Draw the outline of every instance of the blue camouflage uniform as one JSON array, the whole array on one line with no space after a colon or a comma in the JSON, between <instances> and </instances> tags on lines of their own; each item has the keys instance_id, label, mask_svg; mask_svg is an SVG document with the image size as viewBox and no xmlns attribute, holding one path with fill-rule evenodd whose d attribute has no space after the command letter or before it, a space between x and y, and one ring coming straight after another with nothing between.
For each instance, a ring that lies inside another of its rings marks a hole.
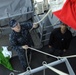
<instances>
[{"instance_id":1,"label":"blue camouflage uniform","mask_svg":"<svg viewBox=\"0 0 76 75\"><path fill-rule=\"evenodd\" d=\"M13 50L17 51L20 62L21 63L24 70L26 70L27 64L26 56L24 48L23 50L21 46L26 45L31 46L33 44L31 38L30 34L29 33L29 29L31 29L33 24L31 23L33 22L26 22L24 23L20 23L21 29L21 31L20 32L16 32L12 30L12 31L9 38L11 46L12 46ZM30 51L30 50L27 50L29 55Z\"/></svg>"}]
</instances>

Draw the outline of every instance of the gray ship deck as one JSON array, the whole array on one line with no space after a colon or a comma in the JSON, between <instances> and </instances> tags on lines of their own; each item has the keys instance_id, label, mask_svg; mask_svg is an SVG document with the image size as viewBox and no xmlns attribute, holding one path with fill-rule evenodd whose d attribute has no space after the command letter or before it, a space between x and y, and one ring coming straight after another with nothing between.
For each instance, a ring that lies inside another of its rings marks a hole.
<instances>
[{"instance_id":1,"label":"gray ship deck","mask_svg":"<svg viewBox=\"0 0 76 75\"><path fill-rule=\"evenodd\" d=\"M33 51L32 56L32 60L30 65L32 69L36 68L40 66L42 66L42 62L45 61L48 63L50 63L56 60L56 59L51 57L47 58L46 55ZM23 71L18 58L19 57L15 56L10 59L12 65L15 70L17 70L22 71L18 73L14 72L15 74L16 75L23 72ZM63 56L69 55L73 55L74 54L75 56L76 52L76 45L75 47L76 43L76 37L74 38L73 39L71 42L69 49ZM3 35L0 39L0 46L5 45L9 45L8 39L8 35L6 36L7 35ZM8 75L11 73L9 72L13 72L11 71L10 71L0 64L0 75ZM76 58L70 58L72 59L68 59L75 73L76 73L76 60L75 62ZM68 73L67 69L64 63L60 64L56 66L55 67L60 70ZM52 71L48 69L46 69L46 75L58 75ZM39 50L46 52L47 52L48 48L49 47L45 46ZM39 72L32 75L43 75L43 71L41 71Z\"/></svg>"}]
</instances>

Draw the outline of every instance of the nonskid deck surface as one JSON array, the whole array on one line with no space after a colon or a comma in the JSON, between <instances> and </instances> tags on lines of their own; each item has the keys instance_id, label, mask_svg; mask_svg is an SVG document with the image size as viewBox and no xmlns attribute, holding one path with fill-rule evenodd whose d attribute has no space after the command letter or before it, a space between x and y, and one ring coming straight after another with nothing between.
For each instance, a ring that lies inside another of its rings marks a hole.
<instances>
[{"instance_id":1,"label":"nonskid deck surface","mask_svg":"<svg viewBox=\"0 0 76 75\"><path fill-rule=\"evenodd\" d=\"M33 51L32 54L32 60L30 65L31 67L31 69L38 68L36 67L42 66L42 62L45 61L48 63L50 63L55 61L58 60L52 57L47 58L47 56L43 54ZM15 75L19 74L20 73L24 72L20 64L19 60L17 56L13 57L10 59L12 65L15 70L22 71L18 73L14 72ZM71 55L75 55L76 53L76 45L75 47L76 43L76 37L74 38L73 39L70 45L69 49L63 56ZM11 72L13 71L10 71L4 67L5 66L0 65L0 75L9 75L10 73ZM64 72L68 73L68 71L64 63L60 64L54 67ZM76 60L75 62L76 58L70 58L72 59L68 59L75 73L76 73ZM46 75L51 75L49 74L54 75L58 75L52 71L48 69L46 69ZM48 46L44 46L44 47L40 49L41 51L48 52ZM43 71L39 72L32 75L42 75L43 73ZM6 42L5 40L4 42Z\"/></svg>"}]
</instances>

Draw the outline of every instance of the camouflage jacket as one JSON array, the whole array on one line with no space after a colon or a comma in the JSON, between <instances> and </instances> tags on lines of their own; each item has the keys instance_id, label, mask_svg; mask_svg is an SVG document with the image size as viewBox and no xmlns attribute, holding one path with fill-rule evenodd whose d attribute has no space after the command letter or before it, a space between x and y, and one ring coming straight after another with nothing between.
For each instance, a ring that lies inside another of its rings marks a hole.
<instances>
[{"instance_id":1,"label":"camouflage jacket","mask_svg":"<svg viewBox=\"0 0 76 75\"><path fill-rule=\"evenodd\" d=\"M33 22L26 22L24 23L20 23L21 29L21 31L20 32L16 32L12 30L12 31L9 37L10 43L14 50L15 48L17 50L23 48L21 46L25 45L29 45L29 47L32 43L33 45L30 34L29 33L29 29L31 29L33 24L31 23Z\"/></svg>"}]
</instances>

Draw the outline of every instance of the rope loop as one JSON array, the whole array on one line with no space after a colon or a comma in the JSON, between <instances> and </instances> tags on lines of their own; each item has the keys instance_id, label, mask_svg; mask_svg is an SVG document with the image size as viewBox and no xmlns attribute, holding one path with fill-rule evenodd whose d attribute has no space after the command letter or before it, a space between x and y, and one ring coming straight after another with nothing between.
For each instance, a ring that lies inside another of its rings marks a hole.
<instances>
[{"instance_id":1,"label":"rope loop","mask_svg":"<svg viewBox=\"0 0 76 75\"><path fill-rule=\"evenodd\" d=\"M27 68L27 71L30 71L31 69L31 67L29 65Z\"/></svg>"},{"instance_id":2,"label":"rope loop","mask_svg":"<svg viewBox=\"0 0 76 75\"><path fill-rule=\"evenodd\" d=\"M45 61L42 62L43 65L48 63Z\"/></svg>"},{"instance_id":3,"label":"rope loop","mask_svg":"<svg viewBox=\"0 0 76 75\"><path fill-rule=\"evenodd\" d=\"M14 72L12 72L8 75L15 75Z\"/></svg>"}]
</instances>

